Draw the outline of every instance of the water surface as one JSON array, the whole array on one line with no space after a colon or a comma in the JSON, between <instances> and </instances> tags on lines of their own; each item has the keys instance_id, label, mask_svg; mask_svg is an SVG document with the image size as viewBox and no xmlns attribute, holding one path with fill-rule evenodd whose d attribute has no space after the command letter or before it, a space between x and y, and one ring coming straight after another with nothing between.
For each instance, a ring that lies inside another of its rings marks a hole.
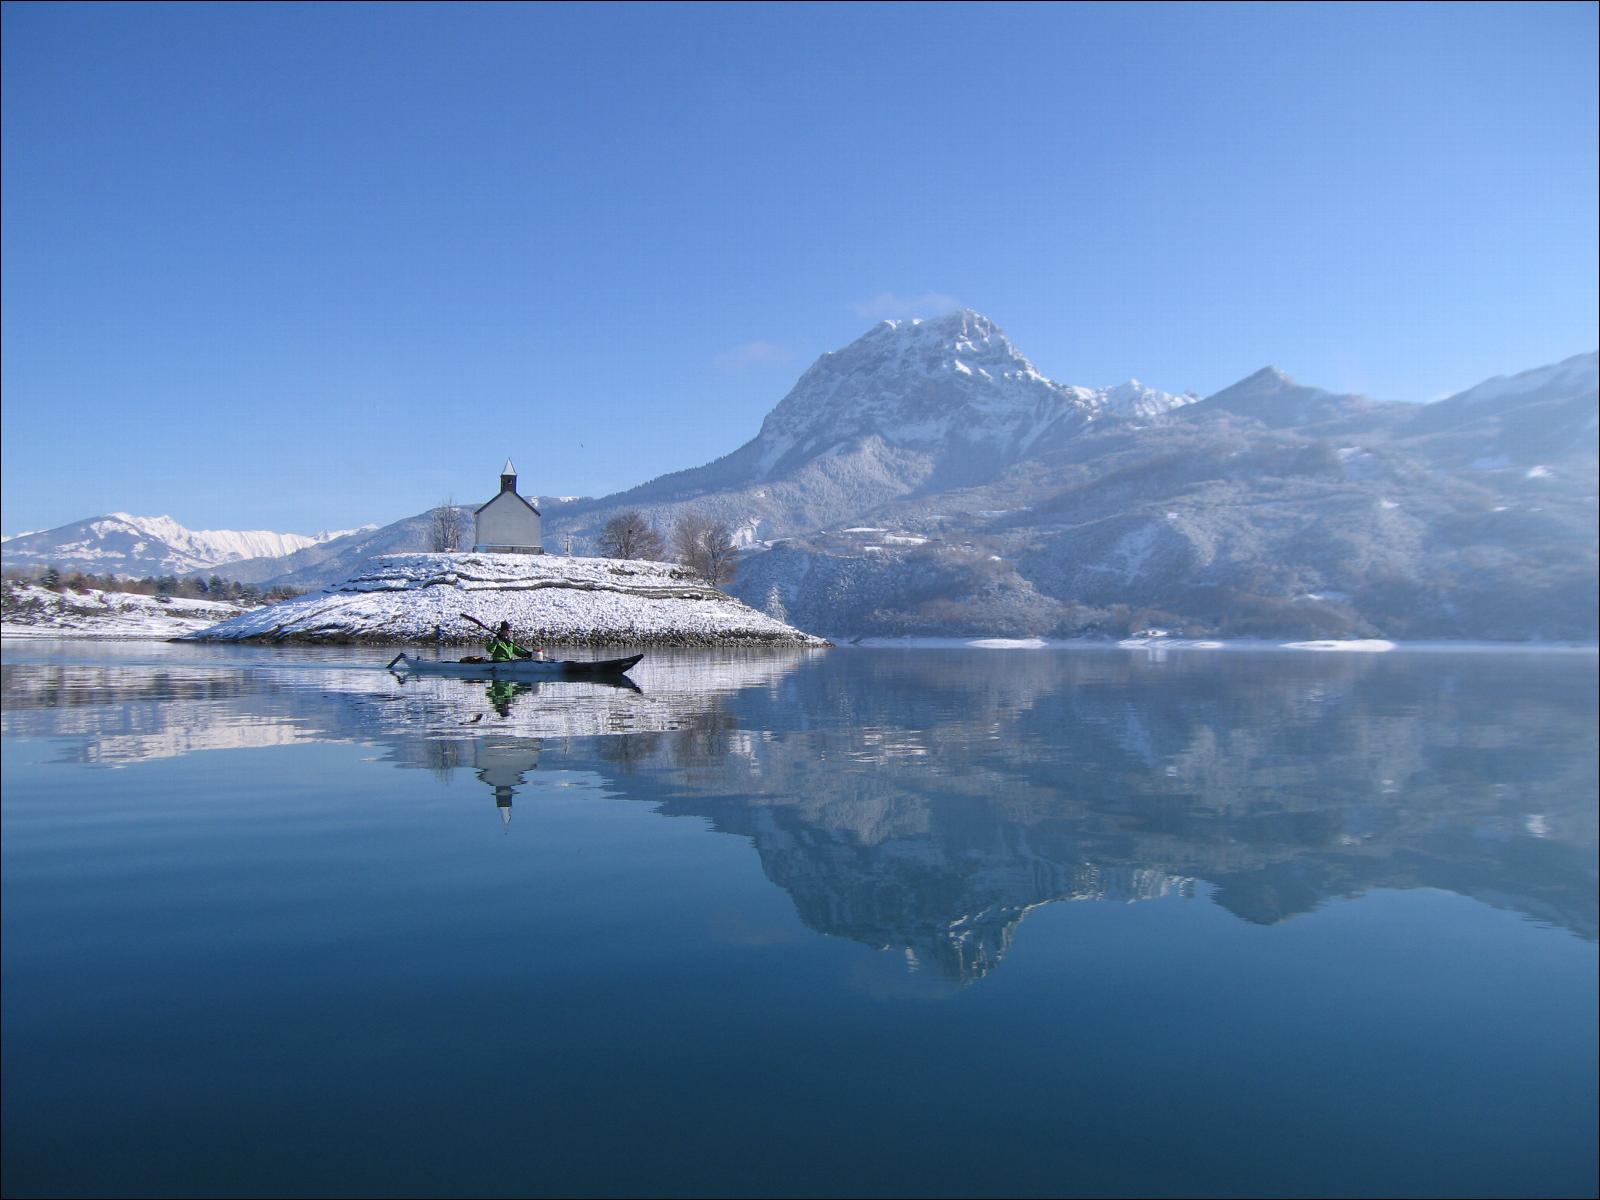
<instances>
[{"instance_id":1,"label":"water surface","mask_svg":"<svg viewBox=\"0 0 1600 1200\"><path fill-rule=\"evenodd\" d=\"M7 1195L804 1195L1587 1195L1596 1183L1596 692L1594 655L905 650L647 657L632 688L550 683L528 688L386 675L375 652L44 643L7 646L3 670L4 1189Z\"/></svg>"}]
</instances>

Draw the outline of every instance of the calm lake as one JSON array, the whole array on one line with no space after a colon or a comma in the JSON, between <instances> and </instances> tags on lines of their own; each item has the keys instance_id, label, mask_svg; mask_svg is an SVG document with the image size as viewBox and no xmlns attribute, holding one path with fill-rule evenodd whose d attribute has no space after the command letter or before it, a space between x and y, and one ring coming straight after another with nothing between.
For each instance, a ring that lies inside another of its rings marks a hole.
<instances>
[{"instance_id":1,"label":"calm lake","mask_svg":"<svg viewBox=\"0 0 1600 1200\"><path fill-rule=\"evenodd\" d=\"M3 1181L6 1195L1582 1195L1596 1192L1597 662L1591 653L852 649L792 654L647 655L630 688L554 683L512 688L439 678L399 683L367 652L29 642L6 644L3 674Z\"/></svg>"}]
</instances>

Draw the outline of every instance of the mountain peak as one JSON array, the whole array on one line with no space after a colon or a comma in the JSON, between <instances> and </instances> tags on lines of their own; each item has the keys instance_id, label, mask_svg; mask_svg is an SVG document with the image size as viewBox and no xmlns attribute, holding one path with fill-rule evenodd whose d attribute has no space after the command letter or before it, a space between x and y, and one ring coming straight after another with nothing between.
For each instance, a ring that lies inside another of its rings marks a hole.
<instances>
[{"instance_id":1,"label":"mountain peak","mask_svg":"<svg viewBox=\"0 0 1600 1200\"><path fill-rule=\"evenodd\" d=\"M872 440L939 459L957 444L983 443L995 455L1015 454L1048 427L1070 418L1087 418L1093 406L1044 377L989 317L967 308L932 318L882 321L847 346L819 358L765 419L752 455L757 478L767 479L838 447Z\"/></svg>"},{"instance_id":2,"label":"mountain peak","mask_svg":"<svg viewBox=\"0 0 1600 1200\"><path fill-rule=\"evenodd\" d=\"M1144 418L1153 417L1194 402L1198 398L1188 394L1178 395L1164 392L1146 385L1135 377L1125 382L1099 391L1100 404L1104 411L1114 416Z\"/></svg>"},{"instance_id":3,"label":"mountain peak","mask_svg":"<svg viewBox=\"0 0 1600 1200\"><path fill-rule=\"evenodd\" d=\"M992 319L969 308L963 308L931 318L911 320L909 324L923 327L929 331L954 334L978 333L985 336L1000 333L999 328Z\"/></svg>"},{"instance_id":4,"label":"mountain peak","mask_svg":"<svg viewBox=\"0 0 1600 1200\"><path fill-rule=\"evenodd\" d=\"M1010 340L992 319L971 309L960 309L931 318L907 318L883 320L857 342L876 337L895 337L915 339L921 341L976 342L997 339L1010 347Z\"/></svg>"},{"instance_id":5,"label":"mountain peak","mask_svg":"<svg viewBox=\"0 0 1600 1200\"><path fill-rule=\"evenodd\" d=\"M1269 364L1263 367L1234 386L1251 385L1296 386L1295 380L1280 368Z\"/></svg>"}]
</instances>

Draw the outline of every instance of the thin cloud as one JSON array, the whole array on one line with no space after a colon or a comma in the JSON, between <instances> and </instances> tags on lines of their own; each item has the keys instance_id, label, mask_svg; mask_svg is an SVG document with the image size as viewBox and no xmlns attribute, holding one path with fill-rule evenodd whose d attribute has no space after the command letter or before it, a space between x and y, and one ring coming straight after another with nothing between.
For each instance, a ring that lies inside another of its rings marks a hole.
<instances>
[{"instance_id":1,"label":"thin cloud","mask_svg":"<svg viewBox=\"0 0 1600 1200\"><path fill-rule=\"evenodd\" d=\"M959 302L953 297L945 293L930 292L912 296L904 296L888 291L883 291L870 298L854 302L850 306L853 311L863 317L876 320L891 318L926 317L939 315L960 308Z\"/></svg>"},{"instance_id":2,"label":"thin cloud","mask_svg":"<svg viewBox=\"0 0 1600 1200\"><path fill-rule=\"evenodd\" d=\"M763 341L750 341L715 354L714 361L716 368L725 373L734 373L763 366L779 364L789 361L794 357L794 351L790 347Z\"/></svg>"}]
</instances>

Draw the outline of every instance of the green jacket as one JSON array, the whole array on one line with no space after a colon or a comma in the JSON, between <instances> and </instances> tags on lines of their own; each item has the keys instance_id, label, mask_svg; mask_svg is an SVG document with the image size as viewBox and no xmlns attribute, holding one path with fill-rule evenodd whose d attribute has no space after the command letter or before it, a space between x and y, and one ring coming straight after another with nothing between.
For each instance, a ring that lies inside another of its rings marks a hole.
<instances>
[{"instance_id":1,"label":"green jacket","mask_svg":"<svg viewBox=\"0 0 1600 1200\"><path fill-rule=\"evenodd\" d=\"M486 640L485 646L491 660L496 662L511 661L516 659L529 657L529 653L525 651L513 641L495 635Z\"/></svg>"}]
</instances>

